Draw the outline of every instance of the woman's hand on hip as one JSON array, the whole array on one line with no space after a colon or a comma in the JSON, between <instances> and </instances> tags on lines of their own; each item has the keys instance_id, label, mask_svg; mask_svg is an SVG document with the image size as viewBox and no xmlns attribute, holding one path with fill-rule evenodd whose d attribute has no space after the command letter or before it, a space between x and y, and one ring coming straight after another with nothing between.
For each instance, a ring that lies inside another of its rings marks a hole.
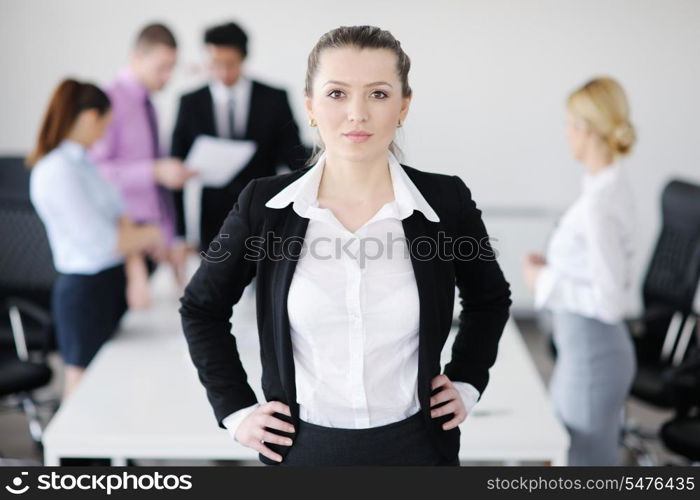
<instances>
[{"instance_id":1,"label":"woman's hand on hip","mask_svg":"<svg viewBox=\"0 0 700 500\"><path fill-rule=\"evenodd\" d=\"M431 389L434 390L440 386L444 388L430 398L431 417L436 418L447 414L454 413L454 417L442 425L442 430L449 430L457 426L467 418L467 412L464 403L459 392L447 375L441 374L432 379L431 384ZM437 409L431 409L436 405L443 403L447 402Z\"/></svg>"},{"instance_id":2,"label":"woman's hand on hip","mask_svg":"<svg viewBox=\"0 0 700 500\"><path fill-rule=\"evenodd\" d=\"M263 442L273 443L288 446L292 445L292 440L290 438L276 434L267 430L266 427L271 428L290 433L295 432L293 425L273 416L275 412L291 416L289 406L279 401L269 401L261 405L249 414L242 420L235 433L235 439L244 446L254 449L270 459L282 462L282 457L263 444Z\"/></svg>"}]
</instances>

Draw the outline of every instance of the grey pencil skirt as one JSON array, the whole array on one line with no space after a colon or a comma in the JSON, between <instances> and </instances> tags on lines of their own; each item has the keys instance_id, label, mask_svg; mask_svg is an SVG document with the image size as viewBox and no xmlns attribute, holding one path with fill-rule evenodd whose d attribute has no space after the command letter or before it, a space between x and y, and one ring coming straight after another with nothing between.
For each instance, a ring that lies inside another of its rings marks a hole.
<instances>
[{"instance_id":1,"label":"grey pencil skirt","mask_svg":"<svg viewBox=\"0 0 700 500\"><path fill-rule=\"evenodd\" d=\"M413 415L402 420L384 425L361 429L327 427L300 420L291 446L282 462L273 464L280 466L386 466L409 465L432 466L459 466L458 457L448 461L440 454L431 440L422 413L419 411ZM266 458L263 463L271 465Z\"/></svg>"},{"instance_id":2,"label":"grey pencil skirt","mask_svg":"<svg viewBox=\"0 0 700 500\"><path fill-rule=\"evenodd\" d=\"M619 440L624 404L636 372L636 359L633 344L626 325L622 322L611 324L567 311L555 311L552 316L553 338L557 351L557 357L549 388L555 410L570 435L570 447L568 453L568 465L606 466L619 464Z\"/></svg>"}]
</instances>

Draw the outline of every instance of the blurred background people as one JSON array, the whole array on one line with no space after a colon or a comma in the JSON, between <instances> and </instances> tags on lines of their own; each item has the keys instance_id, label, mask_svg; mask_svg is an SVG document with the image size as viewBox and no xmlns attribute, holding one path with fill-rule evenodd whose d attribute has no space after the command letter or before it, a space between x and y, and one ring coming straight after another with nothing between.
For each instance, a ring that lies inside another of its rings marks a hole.
<instances>
[{"instance_id":1,"label":"blurred background people","mask_svg":"<svg viewBox=\"0 0 700 500\"><path fill-rule=\"evenodd\" d=\"M175 37L167 27L161 24L151 24L144 27L138 35L128 64L105 89L112 103L112 120L103 137L90 150L91 157L110 182L117 186L125 202L128 214L136 223L156 223L160 225L164 238L164 245L150 253L146 261L151 272L157 262L168 260L173 267L177 281L182 286L187 249L183 242L174 238L175 212L171 189L180 189L186 180L193 175L179 160L171 158L161 158L157 117L151 99L151 93L162 90L169 81L176 62L177 48ZM139 300L142 306L148 305L147 282L139 284Z\"/></svg>"},{"instance_id":2,"label":"blurred background people","mask_svg":"<svg viewBox=\"0 0 700 500\"><path fill-rule=\"evenodd\" d=\"M630 281L635 224L635 206L622 157L629 153L635 140L635 133L629 118L628 100L621 86L612 78L600 77L588 82L568 97L566 119L567 137L573 156L585 166L580 195L561 218L547 245L546 257L533 253L526 256L524 265L525 281L535 292L535 307L552 310L553 340L558 354L550 383L550 390L555 410L570 434L569 465L617 465L623 407L636 371L636 361L633 344L624 320L626 299Z\"/></svg>"},{"instance_id":3,"label":"blurred background people","mask_svg":"<svg viewBox=\"0 0 700 500\"><path fill-rule=\"evenodd\" d=\"M210 80L206 85L182 96L172 137L172 156L182 159L186 158L197 136L206 135L234 139L254 140L258 149L245 167L223 187L203 187L202 192L198 240L200 249L207 249L211 241L218 232L226 216L236 201L241 190L253 178L276 174L276 167L282 163L293 170L302 167L311 152L301 143L298 127L292 113L286 91L272 87L248 76L244 70L245 61L248 54L248 36L238 24L231 22L206 29L204 40ZM177 235L184 238L187 232L183 197L181 191L175 195L178 214Z\"/></svg>"},{"instance_id":4,"label":"blurred background people","mask_svg":"<svg viewBox=\"0 0 700 500\"><path fill-rule=\"evenodd\" d=\"M84 370L100 347L115 331L120 319L127 308L124 259L128 255L129 281L139 280L142 267L134 264L141 257L140 253L161 244L162 235L158 225L134 225L126 215L119 194L101 175L87 155L87 149L101 136L111 120L110 103L106 94L93 84L66 79L55 90L43 119L34 152L28 157L28 164L33 165L30 177L30 198L46 229L58 278L52 291L52 306L58 345L62 359L66 365L64 399L75 389Z\"/></svg>"}]
</instances>

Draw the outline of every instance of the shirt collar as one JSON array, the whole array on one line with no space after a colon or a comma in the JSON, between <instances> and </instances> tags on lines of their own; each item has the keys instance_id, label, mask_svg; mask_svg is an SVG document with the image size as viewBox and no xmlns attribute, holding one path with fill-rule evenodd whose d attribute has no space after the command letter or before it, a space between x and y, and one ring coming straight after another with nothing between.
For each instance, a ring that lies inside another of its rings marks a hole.
<instances>
[{"instance_id":1,"label":"shirt collar","mask_svg":"<svg viewBox=\"0 0 700 500\"><path fill-rule=\"evenodd\" d=\"M241 74L234 85L230 86L227 86L217 79L210 81L209 86L213 98L217 101L226 101L232 96L235 100L244 93L250 85L250 81L245 75Z\"/></svg>"},{"instance_id":2,"label":"shirt collar","mask_svg":"<svg viewBox=\"0 0 700 500\"><path fill-rule=\"evenodd\" d=\"M266 202L265 206L280 209L286 207L289 203L293 203L293 208L301 217L308 217L309 211L317 207L317 194L326 158L325 150L315 165L299 178L287 186ZM395 200L392 204L395 208L394 215L401 220L411 215L415 209L422 212L429 221L440 222L437 214L429 204L404 170L393 153L388 151L389 166Z\"/></svg>"},{"instance_id":3,"label":"shirt collar","mask_svg":"<svg viewBox=\"0 0 700 500\"><path fill-rule=\"evenodd\" d=\"M611 182L621 174L623 167L621 159L617 158L612 163L596 173L591 173L587 171L584 172L582 178L582 187L584 191L594 191Z\"/></svg>"},{"instance_id":4,"label":"shirt collar","mask_svg":"<svg viewBox=\"0 0 700 500\"><path fill-rule=\"evenodd\" d=\"M140 81L129 67L125 67L118 73L117 79L123 84L125 88L137 98L144 99L150 95L148 88Z\"/></svg>"},{"instance_id":5,"label":"shirt collar","mask_svg":"<svg viewBox=\"0 0 700 500\"><path fill-rule=\"evenodd\" d=\"M86 159L87 151L85 146L73 140L69 139L64 139L60 144L61 150L72 159L76 160L81 162Z\"/></svg>"}]
</instances>

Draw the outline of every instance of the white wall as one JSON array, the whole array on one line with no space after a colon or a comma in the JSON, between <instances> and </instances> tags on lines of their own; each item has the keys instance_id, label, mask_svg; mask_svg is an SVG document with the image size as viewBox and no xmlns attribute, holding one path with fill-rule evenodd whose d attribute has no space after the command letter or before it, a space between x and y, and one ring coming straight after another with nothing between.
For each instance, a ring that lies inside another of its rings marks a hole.
<instances>
[{"instance_id":1,"label":"white wall","mask_svg":"<svg viewBox=\"0 0 700 500\"><path fill-rule=\"evenodd\" d=\"M126 60L131 41L142 24L159 19L173 27L181 47L180 65L171 86L156 99L166 136L172 123L177 95L202 81L200 37L205 26L231 19L238 20L251 36L248 73L268 82L287 87L306 141L312 140L302 108L302 89L307 54L322 33L339 25L374 24L390 30L401 41L413 64L410 78L414 93L412 109L401 136L407 163L420 169L459 174L471 188L494 235L502 240L502 264L516 294L516 305L527 306L530 299L521 282L520 253L541 248L552 218L500 217L496 210L534 208L560 212L577 194L581 169L569 156L563 133L563 102L569 91L590 77L604 72L618 78L626 88L639 135L638 146L628 161L639 206L640 249L636 266L637 280L643 271L659 227L658 200L663 184L675 175L700 182L699 122L700 110L700 2L691 0L481 1L330 1L118 0L3 0L0 17L0 111L0 153L28 151L50 91L63 76L72 75L104 84ZM629 298L632 310L638 306L637 294ZM522 230L534 224L539 230Z\"/></svg>"}]
</instances>

